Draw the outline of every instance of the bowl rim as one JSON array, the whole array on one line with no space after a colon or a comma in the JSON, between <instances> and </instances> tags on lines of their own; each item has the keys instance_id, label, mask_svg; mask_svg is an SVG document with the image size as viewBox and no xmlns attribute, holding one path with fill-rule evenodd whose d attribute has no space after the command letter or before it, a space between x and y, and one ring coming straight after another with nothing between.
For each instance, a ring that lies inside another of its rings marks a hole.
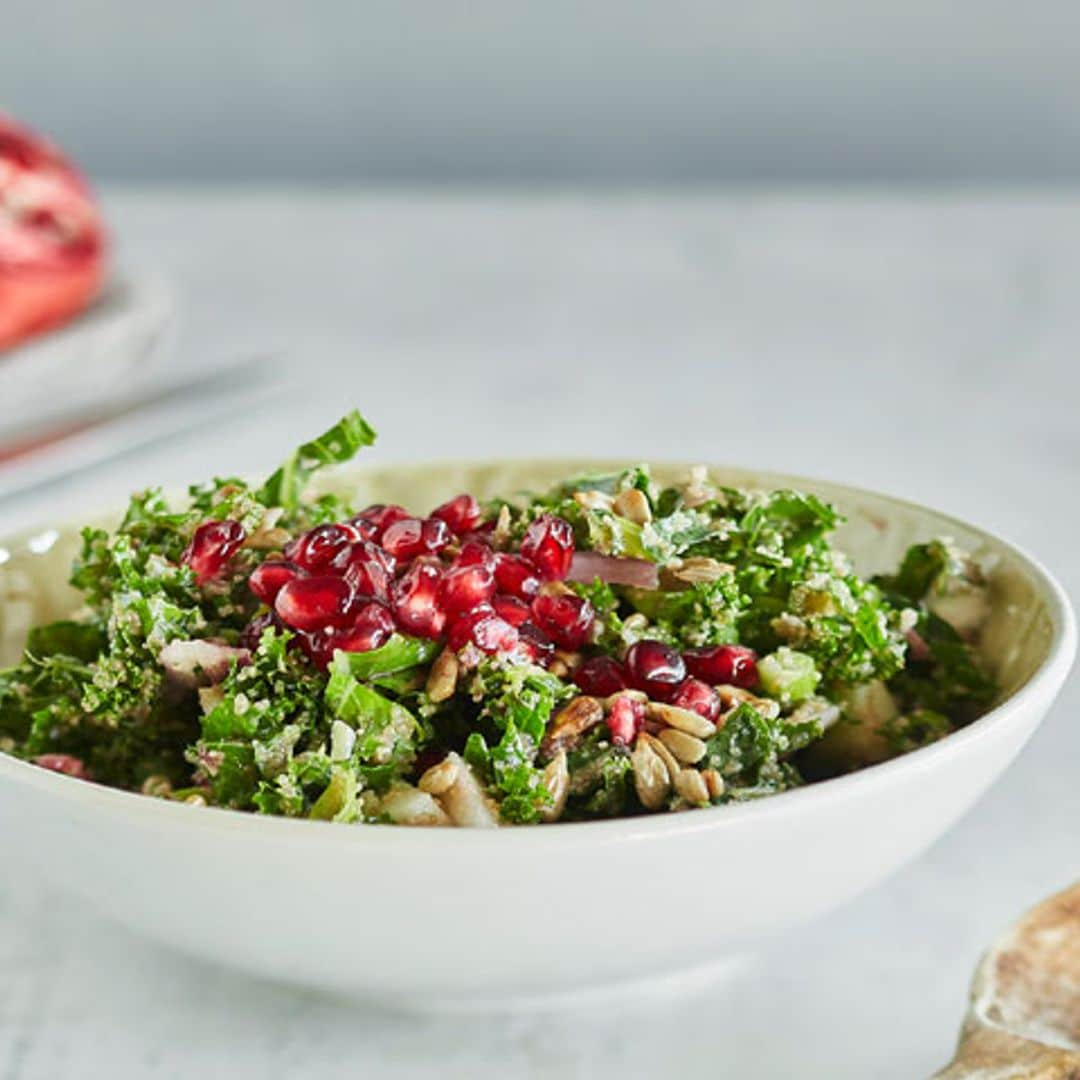
<instances>
[{"instance_id":1,"label":"bowl rim","mask_svg":"<svg viewBox=\"0 0 1080 1080\"><path fill-rule=\"evenodd\" d=\"M621 842L739 827L744 823L799 812L808 801L835 802L857 799L869 786L903 782L911 773L926 772L996 737L1012 718L1042 695L1051 704L1067 678L1078 650L1077 620L1065 588L1040 561L1004 536L934 507L882 491L816 477L733 464L705 463L711 471L741 473L798 486L825 487L884 500L899 507L932 514L944 523L958 526L992 541L1022 563L1041 588L1053 628L1046 658L1018 690L967 726L930 745L854 772L755 800L678 813L650 814L589 821L486 829L401 827L344 827L339 823L257 814L220 807L194 807L60 774L0 751L0 783L6 779L102 810L121 814L126 811L167 827L194 827L216 833L235 831L269 842L304 836L309 844L412 845L431 852L454 853L464 846L506 844L508 835L521 845L571 847L596 841ZM499 464L513 465L538 464L572 467L587 462L599 469L626 467L626 459L548 456L348 464L329 473L336 476L373 471L486 468ZM651 466L687 468L683 461L650 458ZM59 528L54 524L19 530L18 536L30 536Z\"/></svg>"}]
</instances>

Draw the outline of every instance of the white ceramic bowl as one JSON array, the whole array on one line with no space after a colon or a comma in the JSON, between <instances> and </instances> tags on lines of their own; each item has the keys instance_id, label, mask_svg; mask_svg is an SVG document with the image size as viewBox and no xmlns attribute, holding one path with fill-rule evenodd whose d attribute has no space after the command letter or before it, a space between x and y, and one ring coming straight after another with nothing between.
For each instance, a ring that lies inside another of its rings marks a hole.
<instances>
[{"instance_id":1,"label":"white ceramic bowl","mask_svg":"<svg viewBox=\"0 0 1080 1080\"><path fill-rule=\"evenodd\" d=\"M133 928L170 945L252 973L352 993L411 1008L470 1008L573 999L594 989L655 987L743 952L755 937L813 918L877 882L926 848L966 811L1007 766L1045 715L1068 672L1076 647L1075 624L1062 588L1035 561L1003 541L941 514L883 496L815 481L719 467L726 483L809 488L838 503L850 518L839 539L865 573L893 565L908 542L948 533L990 562L995 611L982 645L1005 690L997 707L969 727L928 748L858 773L750 804L605 822L481 831L352 826L260 817L169 803L70 779L0 755L0 853L7 868L14 859ZM358 489L363 500L399 500L421 507L464 489L482 494L533 487L591 463L545 461L494 466L436 465L346 472L333 485ZM11 653L30 618L54 617L72 604L64 581L74 539L64 530L10 541L0 580L0 646Z\"/></svg>"}]
</instances>

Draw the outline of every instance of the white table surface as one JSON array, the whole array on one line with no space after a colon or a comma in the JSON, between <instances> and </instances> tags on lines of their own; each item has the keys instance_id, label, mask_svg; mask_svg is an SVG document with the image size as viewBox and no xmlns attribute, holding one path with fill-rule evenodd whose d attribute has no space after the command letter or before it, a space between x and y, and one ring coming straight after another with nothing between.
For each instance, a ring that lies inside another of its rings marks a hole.
<instances>
[{"instance_id":1,"label":"white table surface","mask_svg":"<svg viewBox=\"0 0 1080 1080\"><path fill-rule=\"evenodd\" d=\"M572 452L754 463L877 487L955 511L1035 551L1080 597L1080 302L1080 200L1060 195L614 195L258 193L238 192L113 191L107 198L124 266L166 274L180 300L174 363L188 367L254 348L280 350L297 382L281 403L124 461L2 512L5 528L153 482L186 482L219 470L261 469L355 402L384 434L376 453L384 459ZM0 1080L367 1077L738 1077L923 1078L950 1055L971 969L984 943L1026 905L1080 875L1077 843L1080 682L1075 678L1020 761L969 817L922 859L831 917L769 943L731 985L639 1015L433 1020L388 1016L236 976L162 950L33 884L0 879Z\"/></svg>"}]
</instances>

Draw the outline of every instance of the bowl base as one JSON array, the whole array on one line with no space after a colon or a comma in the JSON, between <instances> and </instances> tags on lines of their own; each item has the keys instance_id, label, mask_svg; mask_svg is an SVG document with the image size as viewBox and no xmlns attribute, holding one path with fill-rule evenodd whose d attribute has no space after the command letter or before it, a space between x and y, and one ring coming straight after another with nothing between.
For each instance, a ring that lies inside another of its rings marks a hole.
<instances>
[{"instance_id":1,"label":"bowl base","mask_svg":"<svg viewBox=\"0 0 1080 1080\"><path fill-rule=\"evenodd\" d=\"M388 1011L433 1016L480 1014L529 1015L608 1009L616 1005L622 1015L637 1009L651 1009L664 1002L694 996L731 980L739 975L749 964L749 955L723 956L701 965L608 983L592 984L566 989L535 992L462 994L400 993L375 995L361 991L349 996L364 1004Z\"/></svg>"}]
</instances>

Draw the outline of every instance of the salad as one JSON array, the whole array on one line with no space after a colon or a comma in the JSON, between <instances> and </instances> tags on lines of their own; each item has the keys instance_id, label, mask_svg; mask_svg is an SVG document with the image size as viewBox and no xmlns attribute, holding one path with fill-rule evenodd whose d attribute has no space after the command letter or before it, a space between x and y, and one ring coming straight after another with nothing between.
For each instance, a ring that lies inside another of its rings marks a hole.
<instances>
[{"instance_id":1,"label":"salad","mask_svg":"<svg viewBox=\"0 0 1080 1080\"><path fill-rule=\"evenodd\" d=\"M358 823L481 826L587 820L726 804L767 796L914 750L967 724L989 706L997 691L973 648L990 603L980 566L946 539L912 546L894 573L864 581L828 538L841 519L834 507L807 492L738 490L715 485L704 468L693 469L682 484L659 489L646 466L569 478L547 491L481 502L466 492L422 515L398 505L353 506L339 496L304 497L312 475L374 443L375 431L355 412L295 452L260 487L232 477L192 488L185 506L172 506L157 489L136 494L115 531L87 527L71 578L84 603L71 618L31 629L21 663L0 673L0 749L45 768L156 797L257 813Z\"/></svg>"}]
</instances>

